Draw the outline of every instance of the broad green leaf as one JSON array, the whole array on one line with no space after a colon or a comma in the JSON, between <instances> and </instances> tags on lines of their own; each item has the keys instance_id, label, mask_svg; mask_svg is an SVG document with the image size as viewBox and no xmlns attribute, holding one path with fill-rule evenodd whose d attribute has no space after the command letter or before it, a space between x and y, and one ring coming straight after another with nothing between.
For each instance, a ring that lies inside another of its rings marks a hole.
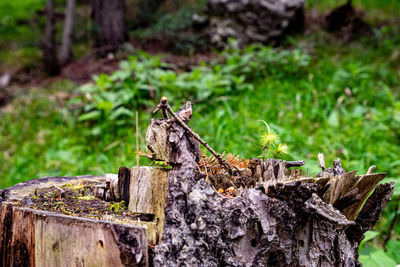
<instances>
[{"instance_id":1,"label":"broad green leaf","mask_svg":"<svg viewBox=\"0 0 400 267\"><path fill-rule=\"evenodd\" d=\"M387 254L393 258L397 263L398 264L400 264L400 241L398 240L389 240L387 244L386 245Z\"/></svg>"},{"instance_id":2,"label":"broad green leaf","mask_svg":"<svg viewBox=\"0 0 400 267\"><path fill-rule=\"evenodd\" d=\"M362 264L362 266L367 267L382 267L377 263L368 255L360 255L359 258L359 260Z\"/></svg>"},{"instance_id":3,"label":"broad green leaf","mask_svg":"<svg viewBox=\"0 0 400 267\"><path fill-rule=\"evenodd\" d=\"M83 114L79 116L78 121L84 121L98 119L100 117L101 113L99 110L95 110L93 111L92 111L88 113Z\"/></svg>"},{"instance_id":4,"label":"broad green leaf","mask_svg":"<svg viewBox=\"0 0 400 267\"><path fill-rule=\"evenodd\" d=\"M360 254L359 259L359 260L363 265L365 267L395 267L396 263L394 259L393 259L381 249L378 249L373 247L369 247L370 253L366 254Z\"/></svg>"},{"instance_id":5,"label":"broad green leaf","mask_svg":"<svg viewBox=\"0 0 400 267\"><path fill-rule=\"evenodd\" d=\"M119 107L119 108L112 112L110 116L111 121L112 120L115 120L119 118L119 117L124 115L130 117L130 118L134 118L135 117L135 113L128 109L124 107Z\"/></svg>"},{"instance_id":6,"label":"broad green leaf","mask_svg":"<svg viewBox=\"0 0 400 267\"><path fill-rule=\"evenodd\" d=\"M365 232L364 235L365 236L363 240L361 241L360 246L361 247L362 247L364 243L374 238L379 235L379 233L374 231L368 230L370 231Z\"/></svg>"},{"instance_id":7,"label":"broad green leaf","mask_svg":"<svg viewBox=\"0 0 400 267\"><path fill-rule=\"evenodd\" d=\"M107 115L110 112L113 107L113 103L109 101L102 101L97 104L97 108L104 111Z\"/></svg>"},{"instance_id":8,"label":"broad green leaf","mask_svg":"<svg viewBox=\"0 0 400 267\"><path fill-rule=\"evenodd\" d=\"M376 251L371 253L370 255L371 259L372 259L377 262L380 266L385 267L394 267L396 266L396 262L390 257L382 250L378 250Z\"/></svg>"}]
</instances>

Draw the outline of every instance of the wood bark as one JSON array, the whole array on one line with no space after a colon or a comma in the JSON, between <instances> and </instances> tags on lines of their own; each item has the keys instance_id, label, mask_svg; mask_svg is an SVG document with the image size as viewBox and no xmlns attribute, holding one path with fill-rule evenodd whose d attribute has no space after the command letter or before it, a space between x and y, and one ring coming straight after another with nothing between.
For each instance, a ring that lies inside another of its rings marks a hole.
<instances>
[{"instance_id":1,"label":"wood bark","mask_svg":"<svg viewBox=\"0 0 400 267\"><path fill-rule=\"evenodd\" d=\"M92 0L92 16L95 35L95 39L94 46L96 54L100 56L105 56L109 53L117 50L121 43L127 40L127 34L125 24L125 9L126 9L124 0Z\"/></svg>"},{"instance_id":2,"label":"wood bark","mask_svg":"<svg viewBox=\"0 0 400 267\"><path fill-rule=\"evenodd\" d=\"M69 62L71 60L72 56L72 42L73 32L74 22L75 4L75 0L67 0L66 7L66 14L64 22L64 26L63 33L62 42L59 55L60 65L62 66Z\"/></svg>"},{"instance_id":3,"label":"wood bark","mask_svg":"<svg viewBox=\"0 0 400 267\"><path fill-rule=\"evenodd\" d=\"M46 9L45 13L46 17L45 31L43 43L43 53L44 67L46 72L51 75L57 75L60 71L60 66L58 61L56 44L55 37L56 28L55 27L55 17L54 4L54 0L46 0Z\"/></svg>"}]
</instances>

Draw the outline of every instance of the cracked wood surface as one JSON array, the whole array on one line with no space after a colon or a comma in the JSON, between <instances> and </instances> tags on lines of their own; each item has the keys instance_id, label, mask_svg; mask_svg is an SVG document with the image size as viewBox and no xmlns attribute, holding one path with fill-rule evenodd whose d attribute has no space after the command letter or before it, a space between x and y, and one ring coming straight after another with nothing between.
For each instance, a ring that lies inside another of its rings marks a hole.
<instances>
[{"instance_id":1,"label":"cracked wood surface","mask_svg":"<svg viewBox=\"0 0 400 267\"><path fill-rule=\"evenodd\" d=\"M38 266L42 267L65 266L148 266L148 261L146 231L143 227L132 226L97 220L69 216L48 212L18 207L6 202L1 202L0 231L0 266Z\"/></svg>"}]
</instances>

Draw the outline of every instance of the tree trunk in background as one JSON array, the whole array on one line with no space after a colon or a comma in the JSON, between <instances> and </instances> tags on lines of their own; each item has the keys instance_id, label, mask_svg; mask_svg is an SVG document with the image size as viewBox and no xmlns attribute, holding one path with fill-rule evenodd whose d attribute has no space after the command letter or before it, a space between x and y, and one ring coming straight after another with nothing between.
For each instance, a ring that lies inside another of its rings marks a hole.
<instances>
[{"instance_id":1,"label":"tree trunk in background","mask_svg":"<svg viewBox=\"0 0 400 267\"><path fill-rule=\"evenodd\" d=\"M46 0L46 10L45 12L46 16L45 33L43 45L43 57L45 70L48 74L53 75L57 75L60 71L60 66L58 61L56 49L55 34L55 19L54 4L54 0Z\"/></svg>"},{"instance_id":2,"label":"tree trunk in background","mask_svg":"<svg viewBox=\"0 0 400 267\"><path fill-rule=\"evenodd\" d=\"M126 9L124 0L92 0L92 17L94 25L95 37L95 41L94 46L96 53L100 56L106 56L110 52L115 52L118 48L121 43L127 40L127 36L125 24L125 11Z\"/></svg>"},{"instance_id":3,"label":"tree trunk in background","mask_svg":"<svg viewBox=\"0 0 400 267\"><path fill-rule=\"evenodd\" d=\"M75 0L67 0L66 7L66 15L64 23L64 28L62 40L62 43L59 55L60 65L62 66L69 62L71 60L72 56L72 40L73 30L74 18L75 4Z\"/></svg>"}]
</instances>

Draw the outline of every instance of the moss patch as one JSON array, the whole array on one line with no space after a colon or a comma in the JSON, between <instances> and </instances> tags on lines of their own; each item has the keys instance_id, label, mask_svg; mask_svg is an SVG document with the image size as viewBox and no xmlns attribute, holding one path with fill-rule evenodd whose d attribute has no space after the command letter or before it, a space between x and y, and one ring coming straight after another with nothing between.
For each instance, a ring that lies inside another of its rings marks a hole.
<instances>
[{"instance_id":1,"label":"moss patch","mask_svg":"<svg viewBox=\"0 0 400 267\"><path fill-rule=\"evenodd\" d=\"M30 208L70 215L100 219L104 219L106 217L107 219L114 218L119 220L124 219L131 219L135 220L139 218L142 220L147 220L151 219L149 215L136 214L128 210L125 201L106 201L96 197L93 194L90 186L82 185L75 185L73 186L68 184L60 187L53 187L37 190L34 196L25 198L23 202L26 206Z\"/></svg>"}]
</instances>

